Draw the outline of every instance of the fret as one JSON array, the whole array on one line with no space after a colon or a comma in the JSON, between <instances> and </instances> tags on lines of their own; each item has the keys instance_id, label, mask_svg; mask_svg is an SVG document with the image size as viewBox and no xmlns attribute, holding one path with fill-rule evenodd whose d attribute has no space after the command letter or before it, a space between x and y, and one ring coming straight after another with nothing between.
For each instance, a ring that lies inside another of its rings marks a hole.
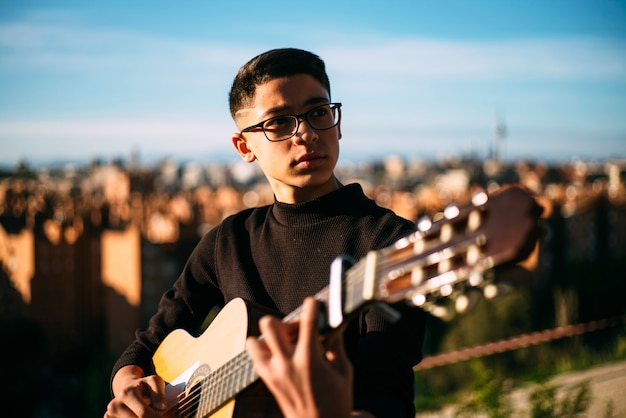
<instances>
[{"instance_id":1,"label":"fret","mask_svg":"<svg viewBox=\"0 0 626 418\"><path fill-rule=\"evenodd\" d=\"M226 363L226 367L222 367L218 368L218 375L216 381L217 381L215 390L217 391L216 398L220 401L227 402L228 398L224 395L226 395L224 381L224 377L230 376L225 373L228 368L228 363ZM221 405L221 402L217 406Z\"/></svg>"},{"instance_id":2,"label":"fret","mask_svg":"<svg viewBox=\"0 0 626 418\"><path fill-rule=\"evenodd\" d=\"M243 352L238 356L238 362L237 369L239 370L238 377L237 388L240 390L248 386L257 380L258 376L254 370L253 364L250 358L247 353Z\"/></svg>"},{"instance_id":3,"label":"fret","mask_svg":"<svg viewBox=\"0 0 626 418\"><path fill-rule=\"evenodd\" d=\"M238 391L241 379L241 373L236 373L238 366L238 360L237 362L239 356L237 356L234 362L229 362L229 369L230 367L229 378L227 379L226 392L228 397L234 396Z\"/></svg>"},{"instance_id":4,"label":"fret","mask_svg":"<svg viewBox=\"0 0 626 418\"><path fill-rule=\"evenodd\" d=\"M199 405L199 412L200 416L204 416L213 412L222 406L251 384L258 380L258 376L254 370L252 362L246 352L242 352L220 367L208 376L203 379L201 386L201 391Z\"/></svg>"},{"instance_id":5,"label":"fret","mask_svg":"<svg viewBox=\"0 0 626 418\"><path fill-rule=\"evenodd\" d=\"M209 379L205 379L201 385L200 396L199 394L200 399L198 403L198 410L196 415L204 416L211 411L210 406L213 400L213 390L206 390L204 386L210 386L211 381L210 383Z\"/></svg>"},{"instance_id":6,"label":"fret","mask_svg":"<svg viewBox=\"0 0 626 418\"><path fill-rule=\"evenodd\" d=\"M204 380L208 380L210 384L206 388L210 395L211 401L207 405L208 410L206 412L211 412L215 410L220 406L224 404L229 399L225 397L224 390L224 382L223 376L225 375L224 371L228 363L219 368Z\"/></svg>"},{"instance_id":7,"label":"fret","mask_svg":"<svg viewBox=\"0 0 626 418\"><path fill-rule=\"evenodd\" d=\"M247 356L239 355L237 358L237 369L241 371L236 374L236 379L234 382L234 388L239 389L247 386L248 383L251 382L250 375L251 377L252 364Z\"/></svg>"},{"instance_id":8,"label":"fret","mask_svg":"<svg viewBox=\"0 0 626 418\"><path fill-rule=\"evenodd\" d=\"M218 394L215 390L217 379L216 380L217 375L213 373L203 380L202 391L203 392L201 396L206 397L206 402L203 403L203 407L199 411L199 415L202 416L211 412L215 409L217 404L219 404Z\"/></svg>"}]
</instances>

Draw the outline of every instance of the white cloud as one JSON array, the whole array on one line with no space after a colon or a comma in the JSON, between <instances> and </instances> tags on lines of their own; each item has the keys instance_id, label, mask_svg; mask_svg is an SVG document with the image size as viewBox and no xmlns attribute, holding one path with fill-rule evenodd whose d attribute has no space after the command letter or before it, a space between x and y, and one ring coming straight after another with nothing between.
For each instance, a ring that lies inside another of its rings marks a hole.
<instances>
[{"instance_id":1,"label":"white cloud","mask_svg":"<svg viewBox=\"0 0 626 418\"><path fill-rule=\"evenodd\" d=\"M5 122L0 124L0 137L14 137L45 136L51 138L76 138L87 137L100 139L109 138L129 137L141 139L151 138L157 140L163 140L181 136L193 139L207 138L207 133L217 130L224 131L228 124L218 125L212 125L208 123L189 122L139 121L114 121L85 121L75 122L53 121Z\"/></svg>"},{"instance_id":2,"label":"white cloud","mask_svg":"<svg viewBox=\"0 0 626 418\"><path fill-rule=\"evenodd\" d=\"M534 39L509 39L485 41L450 40L415 37L390 38L358 45L337 43L334 47L319 45L316 49L333 69L344 74L358 74L366 77L395 76L446 79L529 78L561 79L602 78L626 79L626 42L589 37ZM156 71L166 71L173 66L200 69L222 69L232 72L258 51L252 43L227 45L223 42L193 41L132 31L90 26L75 17L67 18L57 15L33 15L25 20L0 24L0 43L4 48L1 66L57 68L67 70L125 70L138 66Z\"/></svg>"},{"instance_id":3,"label":"white cloud","mask_svg":"<svg viewBox=\"0 0 626 418\"><path fill-rule=\"evenodd\" d=\"M90 25L78 15L39 13L22 20L0 23L0 71L24 82L26 87L0 97L3 107L8 110L0 124L3 160L26 150L30 155L47 152L51 143L66 144L65 153L125 149L130 145L156 152L192 152L200 147L230 147L228 139L233 127L226 111L226 93L237 69L259 51L259 43L270 39L250 39L244 43L189 39ZM624 41L587 37L538 39L507 39L487 41L452 40L412 37L382 39L364 35L360 44L355 44L356 34L347 37L335 36L332 44L324 37L319 45L309 42L306 47L320 54L327 63L334 89L333 97L346 103L345 128L347 142L347 148L375 148L383 134L392 137L399 148L410 133L447 147L464 133L483 138L491 135L494 106L502 102L510 107L523 96L515 88L520 86L530 91L524 103L531 105L511 116L537 123L542 115L554 114L562 97L578 97L577 82L601 81L605 91L613 91L609 86L626 85L626 45ZM98 114L98 120L79 120L76 115L94 99L106 97L115 99L103 100L90 115ZM126 115L159 111L162 120L154 116L132 121L120 120L110 114L123 115L125 103L133 103ZM550 89L550 83L571 82L567 95ZM223 123L204 122L215 109L223 109ZM591 106L600 109L605 96L597 96ZM41 91L55 93L54 102L42 95ZM541 95L555 94L554 100L545 101ZM616 109L625 102L621 99L614 99ZM197 120L182 120L192 115L200 115ZM388 102L395 106L374 107ZM526 81L535 83L529 90Z\"/></svg>"},{"instance_id":4,"label":"white cloud","mask_svg":"<svg viewBox=\"0 0 626 418\"><path fill-rule=\"evenodd\" d=\"M23 21L0 24L0 44L3 48L3 58L0 62L0 68L9 69L29 69L75 71L130 71L135 72L139 67L142 71L157 72L167 72L173 68L187 67L198 71L209 67L213 69L228 69L237 68L250 53L248 48L235 49L223 44L201 43L130 31L88 26L76 22L36 21Z\"/></svg>"},{"instance_id":5,"label":"white cloud","mask_svg":"<svg viewBox=\"0 0 626 418\"><path fill-rule=\"evenodd\" d=\"M603 78L624 80L626 76L626 42L595 38L577 37L572 38L527 39L491 41L454 41L418 38L389 41L375 45L367 45L352 47L339 46L325 50L323 55L333 68L345 74L356 73L370 73L374 76L449 79L490 79L497 78L520 79L574 79Z\"/></svg>"},{"instance_id":6,"label":"white cloud","mask_svg":"<svg viewBox=\"0 0 626 418\"><path fill-rule=\"evenodd\" d=\"M60 122L50 121L0 122L0 142L3 152L0 162L10 162L26 157L39 158L56 155L69 156L88 156L126 153L136 149L154 154L196 155L215 150L222 152L231 148L230 137L233 130L232 123L202 123L191 121L157 121L147 120L130 122L117 120L95 121Z\"/></svg>"}]
</instances>

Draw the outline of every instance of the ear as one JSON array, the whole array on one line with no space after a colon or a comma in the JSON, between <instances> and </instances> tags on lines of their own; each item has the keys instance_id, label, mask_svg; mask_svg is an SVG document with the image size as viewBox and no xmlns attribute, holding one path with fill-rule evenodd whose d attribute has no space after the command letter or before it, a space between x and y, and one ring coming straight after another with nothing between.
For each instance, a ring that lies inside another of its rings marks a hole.
<instances>
[{"instance_id":1,"label":"ear","mask_svg":"<svg viewBox=\"0 0 626 418\"><path fill-rule=\"evenodd\" d=\"M234 133L231 138L231 140L237 152L242 158L246 162L250 163L256 160L256 157L253 152L249 147L247 141L241 133Z\"/></svg>"},{"instance_id":2,"label":"ear","mask_svg":"<svg viewBox=\"0 0 626 418\"><path fill-rule=\"evenodd\" d=\"M340 140L342 138L341 125L341 120L340 120L337 126L338 134L338 139Z\"/></svg>"}]
</instances>

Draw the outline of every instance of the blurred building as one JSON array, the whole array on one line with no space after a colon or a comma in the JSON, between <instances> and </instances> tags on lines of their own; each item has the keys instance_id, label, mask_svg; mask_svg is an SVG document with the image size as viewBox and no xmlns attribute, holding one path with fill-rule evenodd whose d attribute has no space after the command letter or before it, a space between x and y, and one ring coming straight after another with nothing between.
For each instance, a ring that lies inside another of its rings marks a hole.
<instances>
[{"instance_id":1,"label":"blurred building","mask_svg":"<svg viewBox=\"0 0 626 418\"><path fill-rule=\"evenodd\" d=\"M55 354L100 344L117 354L129 343L136 328L146 325L149 317L156 309L161 295L178 276L186 259L202 235L225 217L244 208L268 204L273 201L273 193L259 171L240 164L203 167L196 164L181 165L166 161L153 168L96 163L84 168L71 167L54 170L42 170L29 176L0 179L0 262L32 316L45 329L50 351ZM601 256L626 257L626 195L624 187L625 162L591 165L578 162L558 167L523 162L507 165L499 161L482 164L473 160L457 160L436 164L391 157L380 163L367 163L339 167L337 171L343 182L361 182L368 196L406 218L415 221L423 215L433 215L451 202L464 203L478 189L492 189L501 184L519 182L534 192L545 202L550 229L539 268L549 276L571 260L596 259ZM578 314L571 311L556 315L560 322L571 322Z\"/></svg>"}]
</instances>

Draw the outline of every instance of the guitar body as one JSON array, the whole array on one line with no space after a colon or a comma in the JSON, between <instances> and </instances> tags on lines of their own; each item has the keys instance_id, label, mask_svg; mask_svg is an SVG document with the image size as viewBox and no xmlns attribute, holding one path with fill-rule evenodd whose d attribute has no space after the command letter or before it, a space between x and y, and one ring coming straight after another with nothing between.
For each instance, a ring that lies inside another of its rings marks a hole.
<instances>
[{"instance_id":1,"label":"guitar body","mask_svg":"<svg viewBox=\"0 0 626 418\"><path fill-rule=\"evenodd\" d=\"M207 329L198 337L194 337L185 331L180 329L169 334L161 344L153 356L156 373L168 383L166 390L169 405L184 403L184 397L187 390L245 349L246 336L258 334L257 327L258 318L264 313L252 307L241 299L237 298L226 304ZM210 415L213 418L230 418L236 415L235 407L236 401L232 400Z\"/></svg>"},{"instance_id":2,"label":"guitar body","mask_svg":"<svg viewBox=\"0 0 626 418\"><path fill-rule=\"evenodd\" d=\"M197 338L192 336L182 329L176 330L168 335L158 348L153 357L156 373L169 383L167 390L168 398L168 406L173 397L178 397L197 381L211 372L215 370L244 349L245 340L248 334L248 316L247 307L244 301L236 298L224 307L205 331ZM212 416L217 418L232 417L234 409L234 401L230 401Z\"/></svg>"}]
</instances>

